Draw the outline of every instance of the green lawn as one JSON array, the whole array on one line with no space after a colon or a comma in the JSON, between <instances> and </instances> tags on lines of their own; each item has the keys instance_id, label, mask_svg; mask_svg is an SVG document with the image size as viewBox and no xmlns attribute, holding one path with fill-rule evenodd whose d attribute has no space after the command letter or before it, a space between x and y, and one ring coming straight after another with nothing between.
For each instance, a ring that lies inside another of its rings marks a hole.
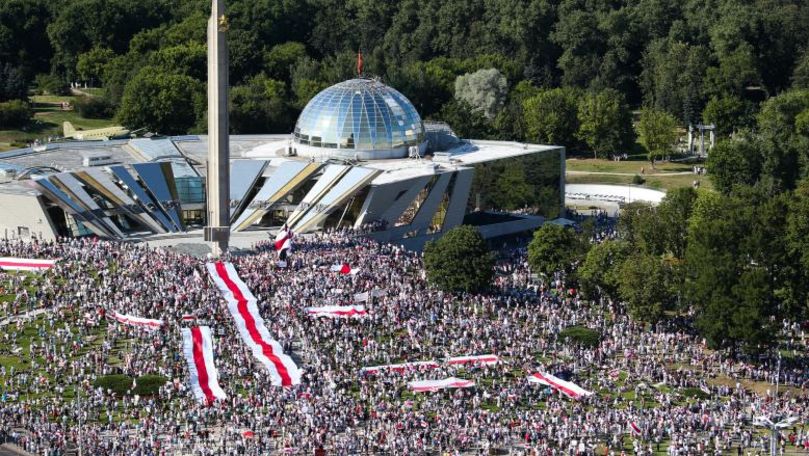
<instances>
[{"instance_id":1,"label":"green lawn","mask_svg":"<svg viewBox=\"0 0 809 456\"><path fill-rule=\"evenodd\" d=\"M692 166L688 164L665 162L657 162L654 169L648 161L632 160L627 160L617 161L602 159L568 159L566 162L566 167L568 171L608 172L617 173L625 173L640 174L643 167L646 174L669 172L688 172L692 171Z\"/></svg>"},{"instance_id":2,"label":"green lawn","mask_svg":"<svg viewBox=\"0 0 809 456\"><path fill-rule=\"evenodd\" d=\"M0 151L8 150L21 147L35 139L45 139L50 136L62 136L62 123L69 120L77 129L90 129L107 127L115 124L112 119L87 119L80 116L78 112L72 111L62 111L57 104L64 102L74 103L76 97L68 96L34 96L30 98L34 103L34 118L30 124L21 130L0 130Z\"/></svg>"}]
</instances>

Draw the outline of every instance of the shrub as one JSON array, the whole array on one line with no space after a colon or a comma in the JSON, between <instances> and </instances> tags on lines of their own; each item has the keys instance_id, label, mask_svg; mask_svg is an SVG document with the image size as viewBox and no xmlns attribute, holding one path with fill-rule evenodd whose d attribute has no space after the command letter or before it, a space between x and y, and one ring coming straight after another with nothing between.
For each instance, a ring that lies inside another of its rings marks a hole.
<instances>
[{"instance_id":1,"label":"shrub","mask_svg":"<svg viewBox=\"0 0 809 456\"><path fill-rule=\"evenodd\" d=\"M102 119L111 118L114 114L114 107L106 98L81 96L75 101L75 109L84 118Z\"/></svg>"},{"instance_id":2,"label":"shrub","mask_svg":"<svg viewBox=\"0 0 809 456\"><path fill-rule=\"evenodd\" d=\"M0 130L20 128L28 124L33 114L29 104L21 100L13 100L5 103L0 103Z\"/></svg>"},{"instance_id":3,"label":"shrub","mask_svg":"<svg viewBox=\"0 0 809 456\"><path fill-rule=\"evenodd\" d=\"M598 345L600 341L600 335L598 331L588 328L580 326L572 326L560 331L559 338L568 343L588 347L594 347Z\"/></svg>"},{"instance_id":4,"label":"shrub","mask_svg":"<svg viewBox=\"0 0 809 456\"><path fill-rule=\"evenodd\" d=\"M46 92L52 95L68 95L70 92L67 82L58 76L51 74L38 74L35 79L36 85L40 93L44 93Z\"/></svg>"},{"instance_id":5,"label":"shrub","mask_svg":"<svg viewBox=\"0 0 809 456\"><path fill-rule=\"evenodd\" d=\"M428 242L424 250L424 260L428 281L432 284L446 291L465 291L472 292L481 290L490 286L493 275L494 259L479 232L474 227L463 225L450 230L437 240Z\"/></svg>"},{"instance_id":6,"label":"shrub","mask_svg":"<svg viewBox=\"0 0 809 456\"><path fill-rule=\"evenodd\" d=\"M137 378L137 385L133 392L138 395L145 396L156 395L160 387L162 387L168 381L166 377L155 375L144 375L144 376Z\"/></svg>"},{"instance_id":7,"label":"shrub","mask_svg":"<svg viewBox=\"0 0 809 456\"><path fill-rule=\"evenodd\" d=\"M643 177L637 174L635 174L632 179L632 183L636 185L642 185L647 181Z\"/></svg>"},{"instance_id":8,"label":"shrub","mask_svg":"<svg viewBox=\"0 0 809 456\"><path fill-rule=\"evenodd\" d=\"M688 398L694 398L702 400L708 399L709 395L700 389L692 387L684 388L679 392L685 397Z\"/></svg>"}]
</instances>

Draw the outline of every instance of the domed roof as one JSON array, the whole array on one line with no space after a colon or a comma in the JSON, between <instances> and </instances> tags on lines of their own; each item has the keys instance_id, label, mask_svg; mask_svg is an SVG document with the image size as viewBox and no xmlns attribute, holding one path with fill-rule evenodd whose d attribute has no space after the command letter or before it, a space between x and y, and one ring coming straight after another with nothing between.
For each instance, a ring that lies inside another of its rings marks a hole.
<instances>
[{"instance_id":1,"label":"domed roof","mask_svg":"<svg viewBox=\"0 0 809 456\"><path fill-rule=\"evenodd\" d=\"M408 147L424 144L424 130L422 120L411 102L401 93L377 80L371 79L359 78L342 82L323 90L310 100L298 118L294 133L296 143L314 148L335 149L349 149L336 155L348 155L361 151L375 151L370 154L366 153L360 154L362 158L390 158L406 156Z\"/></svg>"}]
</instances>

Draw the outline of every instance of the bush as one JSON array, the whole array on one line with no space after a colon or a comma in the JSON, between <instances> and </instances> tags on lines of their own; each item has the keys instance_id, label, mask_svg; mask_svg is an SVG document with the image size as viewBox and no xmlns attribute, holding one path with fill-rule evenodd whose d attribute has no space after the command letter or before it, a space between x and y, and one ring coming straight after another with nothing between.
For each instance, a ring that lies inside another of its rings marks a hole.
<instances>
[{"instance_id":1,"label":"bush","mask_svg":"<svg viewBox=\"0 0 809 456\"><path fill-rule=\"evenodd\" d=\"M100 387L106 390L110 390L115 394L120 396L137 394L143 396L153 395L157 394L159 388L167 382L167 378L156 375L147 375L137 378L136 387L132 390L133 381L133 377L122 374L114 374L97 378L93 384L96 387Z\"/></svg>"},{"instance_id":2,"label":"bush","mask_svg":"<svg viewBox=\"0 0 809 456\"><path fill-rule=\"evenodd\" d=\"M36 85L40 93L48 93L52 95L68 95L70 92L67 82L58 76L51 74L38 74L35 79Z\"/></svg>"},{"instance_id":3,"label":"bush","mask_svg":"<svg viewBox=\"0 0 809 456\"><path fill-rule=\"evenodd\" d=\"M647 181L643 177L637 174L635 174L632 179L632 183L636 185L642 185Z\"/></svg>"},{"instance_id":4,"label":"bush","mask_svg":"<svg viewBox=\"0 0 809 456\"><path fill-rule=\"evenodd\" d=\"M680 392L684 397L689 398L693 398L697 399L702 400L708 399L710 396L699 388L689 387L687 388L683 388Z\"/></svg>"},{"instance_id":5,"label":"bush","mask_svg":"<svg viewBox=\"0 0 809 456\"><path fill-rule=\"evenodd\" d=\"M578 345L585 347L594 347L598 345L600 341L600 335L598 331L588 328L580 326L571 326L561 331L559 335L560 339L568 343Z\"/></svg>"},{"instance_id":6,"label":"bush","mask_svg":"<svg viewBox=\"0 0 809 456\"><path fill-rule=\"evenodd\" d=\"M13 129L20 128L28 124L33 114L29 104L21 100L13 100L5 103L0 103L0 130Z\"/></svg>"},{"instance_id":7,"label":"bush","mask_svg":"<svg viewBox=\"0 0 809 456\"><path fill-rule=\"evenodd\" d=\"M102 119L111 118L114 114L114 108L110 101L105 98L97 97L92 97L82 96L77 99L75 103L75 109L83 118Z\"/></svg>"},{"instance_id":8,"label":"bush","mask_svg":"<svg viewBox=\"0 0 809 456\"><path fill-rule=\"evenodd\" d=\"M474 227L463 225L450 230L436 241L427 242L424 252L424 262L428 280L432 284L446 291L478 291L489 287L494 273L493 268L494 260L479 232Z\"/></svg>"}]
</instances>

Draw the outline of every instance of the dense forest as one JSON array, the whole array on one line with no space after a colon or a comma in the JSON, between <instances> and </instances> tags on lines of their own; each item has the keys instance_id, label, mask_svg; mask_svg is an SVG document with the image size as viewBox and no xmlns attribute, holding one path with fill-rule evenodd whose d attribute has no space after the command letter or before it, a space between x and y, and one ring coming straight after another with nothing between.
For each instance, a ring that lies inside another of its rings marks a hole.
<instances>
[{"instance_id":1,"label":"dense forest","mask_svg":"<svg viewBox=\"0 0 809 456\"><path fill-rule=\"evenodd\" d=\"M801 0L500 0L231 0L228 7L233 132L290 132L299 111L319 89L353 76L357 51L363 51L367 74L377 76L409 97L425 118L444 119L462 135L556 143L602 156L625 151L636 144L629 111L645 107L663 121L679 124L715 122L723 135L754 126L762 101L794 89L809 88L809 4ZM114 115L126 125L168 134L204 130L207 0L76 0L6 0L0 3L0 102L24 98L29 86L52 92L64 91L70 81L105 88L105 95L81 107L84 114L102 116ZM652 154L657 147L642 140L655 137L640 131L641 142ZM488 69L470 82L469 74Z\"/></svg>"}]
</instances>

